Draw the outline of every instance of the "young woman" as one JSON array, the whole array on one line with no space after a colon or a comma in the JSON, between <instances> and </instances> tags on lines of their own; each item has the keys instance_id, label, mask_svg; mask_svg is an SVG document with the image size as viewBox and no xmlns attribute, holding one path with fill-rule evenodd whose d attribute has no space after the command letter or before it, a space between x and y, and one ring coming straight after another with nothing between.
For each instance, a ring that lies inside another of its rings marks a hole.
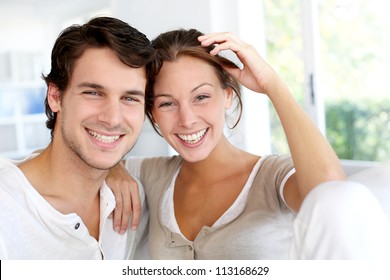
<instances>
[{"instance_id":1,"label":"young woman","mask_svg":"<svg viewBox=\"0 0 390 280\"><path fill-rule=\"evenodd\" d=\"M178 152L179 156L128 160L125 167L134 177L139 177L145 189L150 213L149 244L151 258L158 259L277 259L300 258L349 258L382 257L381 245L365 248L355 246L372 233L359 228L362 224L358 217L362 211L381 210L365 187L345 182L345 176L336 155L330 145L296 101L280 77L258 54L254 48L229 33L219 33L204 35L195 30L176 30L161 34L152 42L158 53L158 59L149 66L149 82L146 99L146 112L155 129ZM292 156L267 155L259 156L241 150L230 143L224 133L226 111L236 104L241 113L241 96L239 83L257 93L267 95L275 108L283 126ZM232 50L244 65L242 69L218 54L221 50ZM357 231L364 232L355 240L347 234ZM345 219L350 220L350 215L356 219L348 225L347 229L343 226ZM364 196L364 206L358 204Z\"/></svg>"}]
</instances>

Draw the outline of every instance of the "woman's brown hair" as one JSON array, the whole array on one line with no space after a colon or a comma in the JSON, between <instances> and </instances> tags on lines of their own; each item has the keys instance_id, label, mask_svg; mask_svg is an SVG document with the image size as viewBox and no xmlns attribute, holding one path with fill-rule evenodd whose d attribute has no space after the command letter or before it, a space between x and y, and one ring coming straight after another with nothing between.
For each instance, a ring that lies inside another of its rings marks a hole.
<instances>
[{"instance_id":1,"label":"woman's brown hair","mask_svg":"<svg viewBox=\"0 0 390 280\"><path fill-rule=\"evenodd\" d=\"M156 49L157 53L156 59L147 65L148 76L148 80L146 92L146 105L145 110L147 116L156 132L161 135L156 125L153 120L152 111L154 100L154 92L153 90L155 79L165 61L171 62L174 61L181 56L191 56L202 60L213 66L223 89L231 88L234 92L238 101L237 103L238 115L237 120L231 128L234 128L238 123L241 117L242 111L242 102L239 82L226 71L224 67L236 67L238 66L228 59L220 55L211 55L210 52L213 48L213 46L205 47L200 44L198 37L204 34L194 29L185 30L183 29L179 29L160 34L159 36L152 41L152 46Z\"/></svg>"}]
</instances>

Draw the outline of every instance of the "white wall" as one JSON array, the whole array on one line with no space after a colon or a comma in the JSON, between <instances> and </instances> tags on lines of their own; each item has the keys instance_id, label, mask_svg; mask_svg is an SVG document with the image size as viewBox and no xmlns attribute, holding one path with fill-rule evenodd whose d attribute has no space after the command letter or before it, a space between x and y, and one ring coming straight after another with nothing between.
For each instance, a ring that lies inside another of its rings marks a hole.
<instances>
[{"instance_id":1,"label":"white wall","mask_svg":"<svg viewBox=\"0 0 390 280\"><path fill-rule=\"evenodd\" d=\"M151 39L152 39L162 32L173 29L182 28L196 28L205 32L211 31L210 9L208 0L191 1L171 0L162 1L156 0L137 1L115 0L112 4L113 15L121 19L126 21L131 25L144 33ZM144 128L138 142L130 154L137 156L150 156L167 155L173 153L165 141L155 133L147 119Z\"/></svg>"},{"instance_id":2,"label":"white wall","mask_svg":"<svg viewBox=\"0 0 390 280\"><path fill-rule=\"evenodd\" d=\"M172 29L193 27L206 32L210 31L211 12L209 6L209 0L186 1L178 0L151 0L137 1L115 0L113 3L113 15L118 17L126 21L146 34L149 38L153 38L162 32ZM227 3L232 2L231 0L225 1Z\"/></svg>"},{"instance_id":3,"label":"white wall","mask_svg":"<svg viewBox=\"0 0 390 280\"><path fill-rule=\"evenodd\" d=\"M152 39L162 32L179 28L195 28L205 33L223 31L229 31L239 35L240 37L254 45L264 54L265 50L264 37L264 28L262 20L262 1L256 0L201 0L193 1L171 0L152 0L136 1L116 0L111 2L113 15L124 20L144 33ZM259 154L269 153L271 149L269 133L269 127L268 106L265 97L244 90L244 113L240 126L234 132L230 140L235 144L251 152ZM149 155L155 153L160 154L167 151L167 146L147 124L140 139L142 146L153 147L153 150L144 151L138 144L133 152L136 154L141 150Z\"/></svg>"},{"instance_id":4,"label":"white wall","mask_svg":"<svg viewBox=\"0 0 390 280\"><path fill-rule=\"evenodd\" d=\"M264 29L262 21L262 0L254 0L144 0L140 1L116 0L94 0L82 1L82 6L78 0L70 0L53 4L51 1L36 2L34 7L27 6L31 2L22 0L8 1L0 2L0 52L22 50L36 50L41 53L44 61L42 72L47 73L50 69L50 54L52 46L59 32L67 25L74 23L80 23L80 20L98 14L99 10L108 11L114 16L126 21L143 32L151 39L160 33L168 30L180 28L196 28L203 32L229 31L239 35L243 39L253 44L264 54ZM242 148L255 153L262 154L270 152L268 106L265 98L257 94L244 90L244 113L240 126L236 129L231 137L231 141ZM164 140L154 132L147 120L145 126L138 142L130 154L137 156L154 156L171 154L172 152ZM18 3L19 8L8 10L6 3Z\"/></svg>"},{"instance_id":5,"label":"white wall","mask_svg":"<svg viewBox=\"0 0 390 280\"><path fill-rule=\"evenodd\" d=\"M42 73L47 74L50 70L50 57L52 46L60 31L69 24L80 23L85 19L109 8L109 0L85 0L81 2L77 0L70 0L57 2L49 0L32 1L26 0L0 0L0 119L0 135L4 137L0 139L0 154L10 158L21 158L35 150L45 147L50 142L50 134L45 125L46 117L44 113L27 114L24 108L37 105L29 102L36 99L40 92L44 93L46 87L41 77ZM30 94L31 99L25 98L23 94ZM74 8L77 3L77 9Z\"/></svg>"}]
</instances>

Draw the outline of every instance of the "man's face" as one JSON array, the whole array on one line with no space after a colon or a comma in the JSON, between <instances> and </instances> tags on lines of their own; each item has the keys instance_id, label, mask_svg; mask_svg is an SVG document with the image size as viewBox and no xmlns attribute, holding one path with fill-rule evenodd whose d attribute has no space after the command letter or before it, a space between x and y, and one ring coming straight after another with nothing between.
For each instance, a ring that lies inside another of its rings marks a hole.
<instances>
[{"instance_id":1,"label":"man's face","mask_svg":"<svg viewBox=\"0 0 390 280\"><path fill-rule=\"evenodd\" d=\"M146 76L144 68L132 68L122 63L112 50L92 48L86 50L75 64L74 69L68 88L62 93L63 97L57 104L57 121L54 139L60 137L62 145L88 165L97 169L108 169L115 165L134 145L141 131L144 120L144 112Z\"/></svg>"}]
</instances>

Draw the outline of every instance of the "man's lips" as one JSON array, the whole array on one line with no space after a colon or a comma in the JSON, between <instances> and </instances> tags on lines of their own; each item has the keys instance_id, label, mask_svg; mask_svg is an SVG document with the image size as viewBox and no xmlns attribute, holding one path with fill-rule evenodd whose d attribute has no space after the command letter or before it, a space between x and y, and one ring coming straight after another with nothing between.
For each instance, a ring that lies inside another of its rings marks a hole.
<instances>
[{"instance_id":1,"label":"man's lips","mask_svg":"<svg viewBox=\"0 0 390 280\"><path fill-rule=\"evenodd\" d=\"M116 141L120 138L121 135L104 135L92 130L87 130L89 134L95 138L96 139L104 143L112 143Z\"/></svg>"}]
</instances>

